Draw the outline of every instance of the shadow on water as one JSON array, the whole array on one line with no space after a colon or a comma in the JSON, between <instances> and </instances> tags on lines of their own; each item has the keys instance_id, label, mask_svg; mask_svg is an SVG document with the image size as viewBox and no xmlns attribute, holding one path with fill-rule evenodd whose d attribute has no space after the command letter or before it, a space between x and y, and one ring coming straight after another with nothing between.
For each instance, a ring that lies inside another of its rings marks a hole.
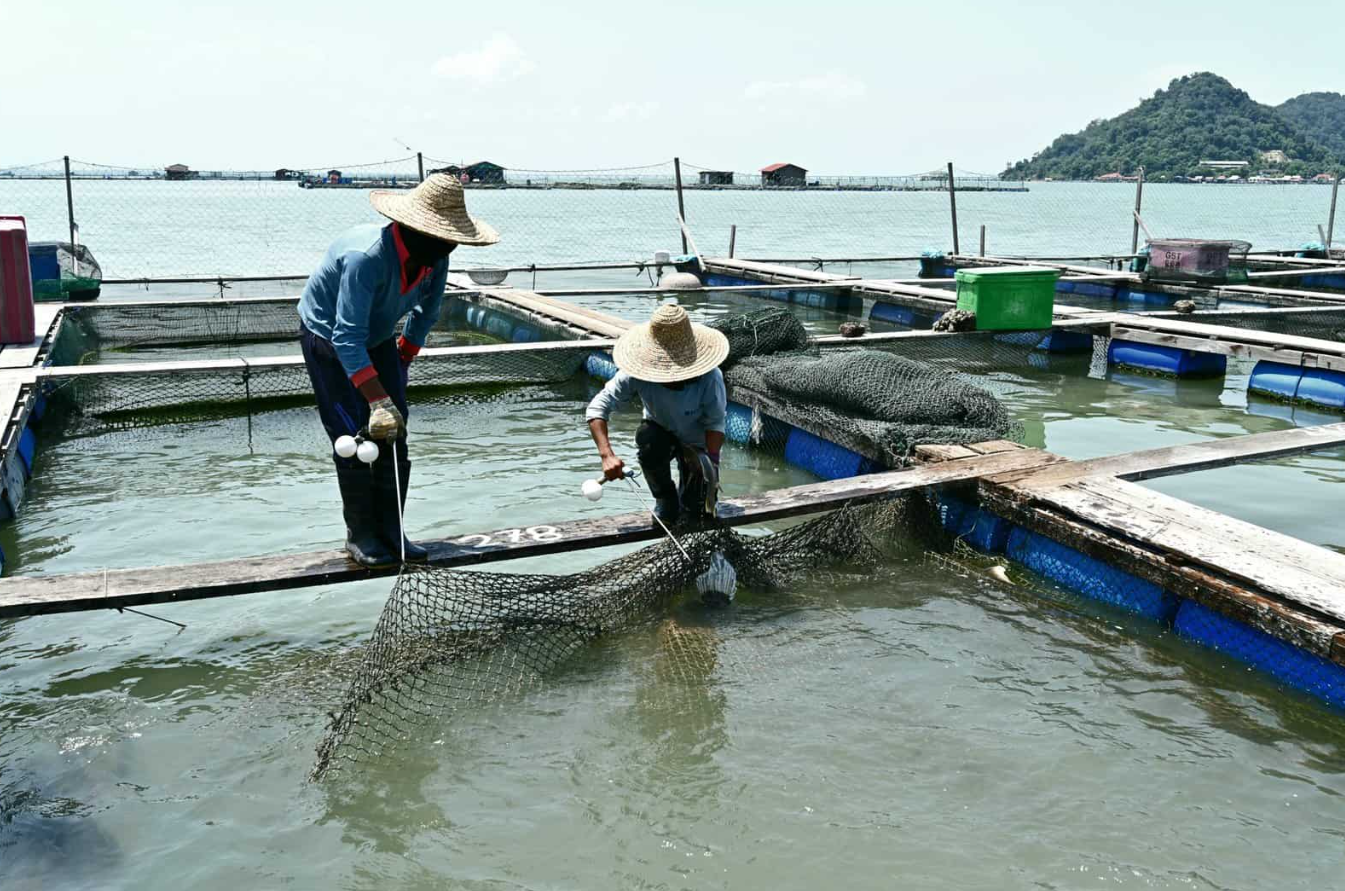
<instances>
[{"instance_id":1,"label":"shadow on water","mask_svg":"<svg viewBox=\"0 0 1345 891\"><path fill-rule=\"evenodd\" d=\"M115 873L127 855L120 846L94 819L94 808L71 797L49 796L33 785L31 776L13 776L16 772L11 769L0 771L0 885L7 889L42 889L101 886L109 875Z\"/></svg>"}]
</instances>

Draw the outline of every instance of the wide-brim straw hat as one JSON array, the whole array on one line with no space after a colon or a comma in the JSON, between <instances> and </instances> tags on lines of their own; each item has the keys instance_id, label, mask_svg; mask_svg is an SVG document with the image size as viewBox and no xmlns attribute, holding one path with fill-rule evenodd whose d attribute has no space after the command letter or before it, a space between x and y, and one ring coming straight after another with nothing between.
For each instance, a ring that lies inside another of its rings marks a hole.
<instances>
[{"instance_id":1,"label":"wide-brim straw hat","mask_svg":"<svg viewBox=\"0 0 1345 891\"><path fill-rule=\"evenodd\" d=\"M722 332L692 322L684 309L677 304L664 304L654 312L649 322L640 324L623 333L614 346L613 357L618 368L637 379L657 383L673 383L693 379L719 366L729 354L729 342Z\"/></svg>"},{"instance_id":2,"label":"wide-brim straw hat","mask_svg":"<svg viewBox=\"0 0 1345 891\"><path fill-rule=\"evenodd\" d=\"M457 179L447 174L432 174L411 191L375 190L370 193L371 204L380 214L420 232L442 240L464 245L483 246L497 243L500 238L498 232L488 224L469 215L466 209L463 189Z\"/></svg>"}]
</instances>

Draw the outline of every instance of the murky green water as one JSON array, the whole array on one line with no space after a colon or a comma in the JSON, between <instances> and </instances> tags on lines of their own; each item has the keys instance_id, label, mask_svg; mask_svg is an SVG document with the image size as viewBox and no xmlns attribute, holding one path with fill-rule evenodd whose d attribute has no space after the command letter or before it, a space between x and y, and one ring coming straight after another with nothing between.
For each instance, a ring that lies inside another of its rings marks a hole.
<instances>
[{"instance_id":1,"label":"murky green water","mask_svg":"<svg viewBox=\"0 0 1345 891\"><path fill-rule=\"evenodd\" d=\"M87 613L0 623L0 883L7 888L465 887L578 888L822 887L1015 888L1324 888L1336 882L1345 830L1345 720L1312 700L1144 622L1035 585L1003 586L976 568L933 564L912 553L873 575L814 578L784 593L747 592L726 612L680 602L665 616L589 647L533 694L455 716L430 746L318 786L304 783L329 710L340 698L350 655L369 634L391 583L381 581L150 608L186 630L129 614ZM241 417L80 437L44 430L26 511L0 535L16 572L54 573L329 547L341 534L335 483L314 411L292 407ZM413 405L414 485L407 521L413 536L445 536L639 508L629 495L589 504L576 493L597 467L580 408L597 383L579 380L469 400L440 397ZM1183 382L1117 372L1090 378L1087 355L998 368L984 378L1023 424L1027 443L1078 458L1334 420L1244 395L1247 366L1232 366L1227 380ZM1335 451L1280 473L1199 474L1157 481L1212 507L1338 496L1345 456ZM724 482L729 495L809 481L774 453L728 447ZM613 556L609 550L501 564L510 571L572 572ZM625 413L613 425L628 457L637 415ZM622 312L644 312L646 298L628 298ZM728 305L694 307L703 318Z\"/></svg>"}]
</instances>

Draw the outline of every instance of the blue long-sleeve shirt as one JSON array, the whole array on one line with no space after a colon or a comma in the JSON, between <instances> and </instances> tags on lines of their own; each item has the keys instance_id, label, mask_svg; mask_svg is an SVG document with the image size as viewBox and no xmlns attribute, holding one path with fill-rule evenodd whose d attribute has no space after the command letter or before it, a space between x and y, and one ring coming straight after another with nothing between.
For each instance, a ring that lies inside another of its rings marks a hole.
<instances>
[{"instance_id":1,"label":"blue long-sleeve shirt","mask_svg":"<svg viewBox=\"0 0 1345 891\"><path fill-rule=\"evenodd\" d=\"M665 428L684 444L704 448L706 430L724 432L726 416L726 392L722 372L716 368L696 378L685 382L681 389L675 390L664 385L637 379L620 370L591 401L586 412L586 420L607 419L615 408L638 394L643 404L643 416Z\"/></svg>"},{"instance_id":2,"label":"blue long-sleeve shirt","mask_svg":"<svg viewBox=\"0 0 1345 891\"><path fill-rule=\"evenodd\" d=\"M360 225L347 230L332 243L317 270L310 276L298 305L298 313L304 325L315 334L331 341L344 369L357 386L374 375L367 350L394 335L398 321L407 316L402 335L415 348L422 347L441 310L448 268L448 258L442 259L412 283L405 280L403 262L407 252L393 223Z\"/></svg>"}]
</instances>

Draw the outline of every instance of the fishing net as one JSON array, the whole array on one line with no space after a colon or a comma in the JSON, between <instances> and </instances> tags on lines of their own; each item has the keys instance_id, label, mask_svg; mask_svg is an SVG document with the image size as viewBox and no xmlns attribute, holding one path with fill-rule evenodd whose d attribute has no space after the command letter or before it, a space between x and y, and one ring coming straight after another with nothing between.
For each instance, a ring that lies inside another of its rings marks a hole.
<instances>
[{"instance_id":1,"label":"fishing net","mask_svg":"<svg viewBox=\"0 0 1345 891\"><path fill-rule=\"evenodd\" d=\"M406 566L394 586L346 694L318 748L312 778L320 779L347 763L386 755L424 731L437 729L458 709L489 704L539 685L557 667L602 635L657 619L672 598L688 590L720 554L735 567L740 587L764 592L782 588L805 572L813 573L841 565L872 566L896 531L916 524L929 529L938 523L922 498L901 498L862 506L850 506L771 535L747 537L722 526L686 534L680 540L687 555L667 540L576 574L562 576L488 573Z\"/></svg>"},{"instance_id":2,"label":"fishing net","mask_svg":"<svg viewBox=\"0 0 1345 891\"><path fill-rule=\"evenodd\" d=\"M730 353L723 366L726 381L737 398L748 397L775 407L786 407L791 419L807 419L808 426L889 466L903 465L917 444L961 444L1009 437L1015 427L1004 405L994 395L962 376L908 357L874 349L829 349L822 352L811 346L802 324L786 310L772 308L729 318L714 324L729 339Z\"/></svg>"}]
</instances>

